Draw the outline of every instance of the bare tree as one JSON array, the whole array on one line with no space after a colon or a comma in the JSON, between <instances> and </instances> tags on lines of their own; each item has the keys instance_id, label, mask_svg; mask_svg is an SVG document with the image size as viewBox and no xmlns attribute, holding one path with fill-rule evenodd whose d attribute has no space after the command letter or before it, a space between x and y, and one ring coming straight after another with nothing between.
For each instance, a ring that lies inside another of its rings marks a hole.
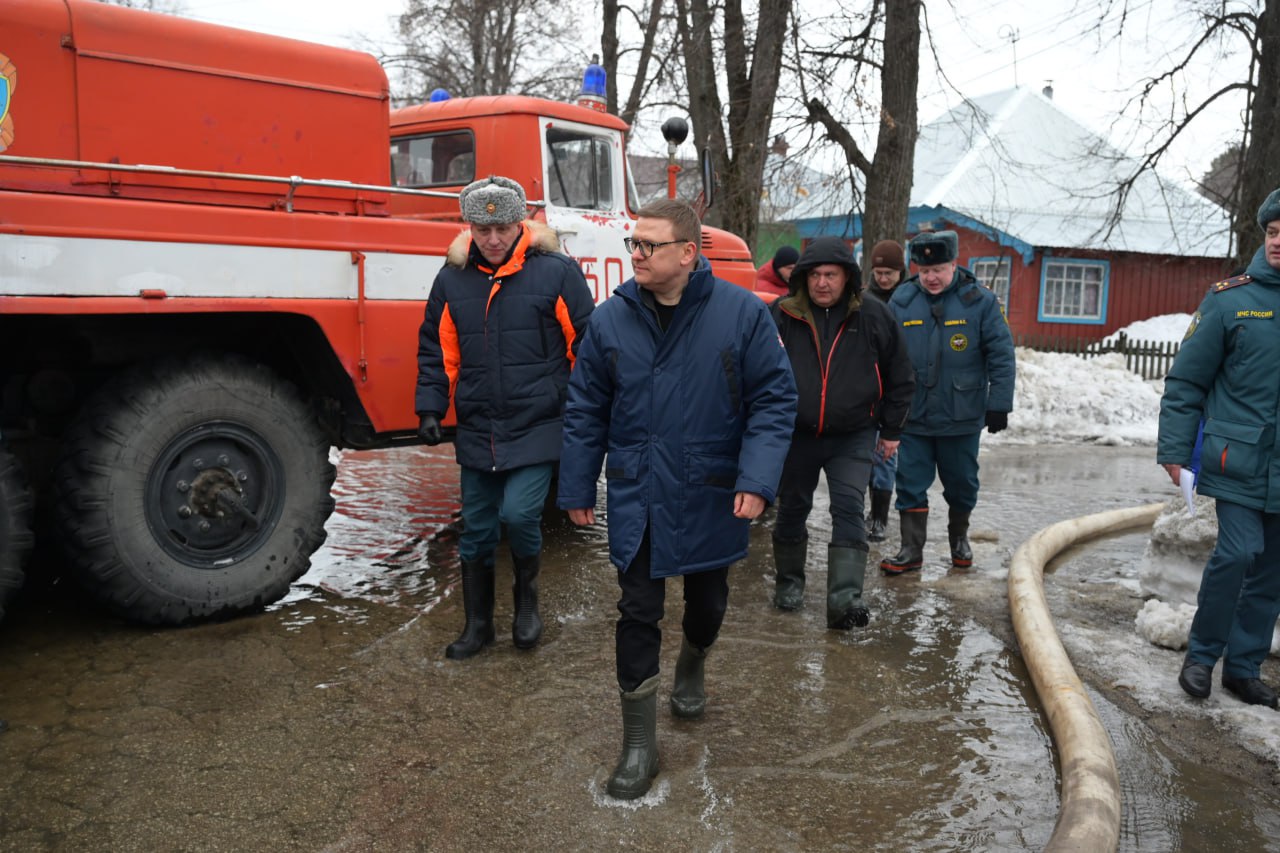
<instances>
[{"instance_id":1,"label":"bare tree","mask_svg":"<svg viewBox=\"0 0 1280 853\"><path fill-rule=\"evenodd\" d=\"M720 200L710 219L753 245L757 232L762 180L792 0L759 0L753 34L740 0L724 0L723 5L714 7L706 0L675 0L677 29L683 58L694 141L697 148L709 147L721 183ZM722 59L725 88L722 96L717 61Z\"/></svg>"},{"instance_id":2,"label":"bare tree","mask_svg":"<svg viewBox=\"0 0 1280 853\"><path fill-rule=\"evenodd\" d=\"M406 0L406 11L400 16L399 29L403 52L380 57L385 66L401 69L403 79L396 94L410 101L423 100L434 88L444 88L455 96L527 94L563 99L574 93L587 59L574 24L576 18L565 4L551 0Z\"/></svg>"},{"instance_id":3,"label":"bare tree","mask_svg":"<svg viewBox=\"0 0 1280 853\"><path fill-rule=\"evenodd\" d=\"M1176 54L1172 64L1146 79L1126 109L1148 107L1159 94L1170 90L1181 94L1153 135L1136 168L1116 187L1113 218L1118 223L1138 175L1155 168L1176 140L1215 103L1242 92L1246 99L1240 137L1227 132L1225 141L1241 150L1233 186L1225 193L1224 204L1231 217L1235 263L1244 263L1250 258L1259 240L1254 215L1268 192L1280 185L1280 0L1195 0L1193 8L1200 22L1195 37ZM1201 62L1212 64L1218 85L1210 94L1193 101L1186 96L1188 80ZM1247 69L1232 75L1222 57L1234 46L1243 48L1248 58ZM1121 20L1128 20L1128 0L1120 2Z\"/></svg>"},{"instance_id":4,"label":"bare tree","mask_svg":"<svg viewBox=\"0 0 1280 853\"><path fill-rule=\"evenodd\" d=\"M1227 208L1232 204L1238 186L1240 167L1245 152L1240 144L1230 144L1228 148L1214 158L1208 170L1197 183L1197 188L1201 195L1222 207Z\"/></svg>"},{"instance_id":5,"label":"bare tree","mask_svg":"<svg viewBox=\"0 0 1280 853\"><path fill-rule=\"evenodd\" d=\"M821 126L827 137L839 146L850 168L863 176L866 188L862 233L865 246L886 239L902 241L906 232L918 128L917 106L918 64L921 30L921 0L873 0L869 12L861 15L844 10L835 20L850 28L799 47L797 53L810 70L800 78L808 122ZM839 93L853 81L863 82L872 73L879 75L880 90L874 155L867 157L850 128L871 105L858 98L840 98ZM831 103L850 111L837 117Z\"/></svg>"},{"instance_id":6,"label":"bare tree","mask_svg":"<svg viewBox=\"0 0 1280 853\"><path fill-rule=\"evenodd\" d=\"M663 36L663 23L670 23L665 16L667 8L663 0L651 0L647 9L622 3L617 0L603 0L602 33L602 64L607 74L607 109L631 125L652 91L667 80L667 68L674 56L674 40ZM635 67L631 75L632 83L625 104L620 102L617 84L621 59L630 54L635 54ZM620 15L642 33L638 46L623 48L618 31Z\"/></svg>"}]
</instances>

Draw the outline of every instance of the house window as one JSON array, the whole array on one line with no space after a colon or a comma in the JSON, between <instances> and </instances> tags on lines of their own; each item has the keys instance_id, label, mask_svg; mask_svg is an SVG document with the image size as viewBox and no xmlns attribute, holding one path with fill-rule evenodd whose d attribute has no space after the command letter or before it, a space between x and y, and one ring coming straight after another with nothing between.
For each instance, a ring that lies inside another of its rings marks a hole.
<instances>
[{"instance_id":1,"label":"house window","mask_svg":"<svg viewBox=\"0 0 1280 853\"><path fill-rule=\"evenodd\" d=\"M1106 295L1109 276L1109 262L1098 261L1045 258L1042 263L1042 274L1039 313L1038 319L1042 322L1055 322L1103 324L1106 318Z\"/></svg>"},{"instance_id":2,"label":"house window","mask_svg":"<svg viewBox=\"0 0 1280 853\"><path fill-rule=\"evenodd\" d=\"M969 268L981 284L994 292L1000 300L1001 304L1007 308L1009 304L1010 272L1010 262L1008 258L995 257L971 258Z\"/></svg>"},{"instance_id":3,"label":"house window","mask_svg":"<svg viewBox=\"0 0 1280 853\"><path fill-rule=\"evenodd\" d=\"M614 210L612 147L608 138L569 129L553 127L545 131L548 149L547 182L551 204L562 207L595 210Z\"/></svg>"}]
</instances>

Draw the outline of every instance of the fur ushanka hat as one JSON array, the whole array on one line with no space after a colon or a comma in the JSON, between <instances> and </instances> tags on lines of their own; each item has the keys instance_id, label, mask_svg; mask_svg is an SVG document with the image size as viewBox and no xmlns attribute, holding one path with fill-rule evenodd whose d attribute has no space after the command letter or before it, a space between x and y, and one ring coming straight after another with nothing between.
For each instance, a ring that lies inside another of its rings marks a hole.
<instances>
[{"instance_id":1,"label":"fur ushanka hat","mask_svg":"<svg viewBox=\"0 0 1280 853\"><path fill-rule=\"evenodd\" d=\"M500 225L520 222L526 218L526 198L524 190L517 182L503 176L492 176L470 183L458 196L463 219L469 223L487 225Z\"/></svg>"}]
</instances>

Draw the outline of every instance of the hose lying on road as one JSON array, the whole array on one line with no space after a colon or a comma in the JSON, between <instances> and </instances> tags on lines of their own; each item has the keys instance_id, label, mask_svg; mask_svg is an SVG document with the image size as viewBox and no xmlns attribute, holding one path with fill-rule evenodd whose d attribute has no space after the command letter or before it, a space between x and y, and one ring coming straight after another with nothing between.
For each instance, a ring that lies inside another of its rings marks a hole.
<instances>
[{"instance_id":1,"label":"hose lying on road","mask_svg":"<svg viewBox=\"0 0 1280 853\"><path fill-rule=\"evenodd\" d=\"M1121 816L1119 782L1110 740L1056 633L1044 593L1043 566L1069 546L1102 535L1153 524L1165 504L1154 505L1104 512L1057 523L1036 533L1018 548L1011 562L1008 579L1008 595L1015 633L1038 695L1048 716L1052 737L1059 752L1062 777L1060 814L1046 850L1113 851L1118 847Z\"/></svg>"}]
</instances>

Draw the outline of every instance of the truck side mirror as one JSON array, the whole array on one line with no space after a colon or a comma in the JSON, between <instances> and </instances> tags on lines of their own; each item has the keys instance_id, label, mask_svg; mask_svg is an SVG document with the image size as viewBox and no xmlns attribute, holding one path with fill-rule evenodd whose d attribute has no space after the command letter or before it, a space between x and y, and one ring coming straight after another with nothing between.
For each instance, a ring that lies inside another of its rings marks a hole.
<instances>
[{"instance_id":1,"label":"truck side mirror","mask_svg":"<svg viewBox=\"0 0 1280 853\"><path fill-rule=\"evenodd\" d=\"M702 188L702 193L705 209L713 207L716 192L715 177L711 154L709 147L704 147L700 154L700 165Z\"/></svg>"}]
</instances>

